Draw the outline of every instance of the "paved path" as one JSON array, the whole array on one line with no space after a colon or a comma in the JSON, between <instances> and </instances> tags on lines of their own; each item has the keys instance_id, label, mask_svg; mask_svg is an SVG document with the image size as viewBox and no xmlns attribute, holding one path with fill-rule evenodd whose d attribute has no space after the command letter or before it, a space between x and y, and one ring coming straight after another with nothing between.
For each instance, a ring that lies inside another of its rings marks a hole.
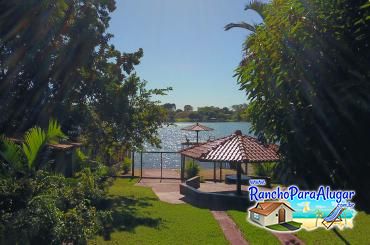
<instances>
[{"instance_id":1,"label":"paved path","mask_svg":"<svg viewBox=\"0 0 370 245\"><path fill-rule=\"evenodd\" d=\"M299 228L288 223L282 223L279 225L283 226L292 231L296 230L300 229Z\"/></svg>"},{"instance_id":2,"label":"paved path","mask_svg":"<svg viewBox=\"0 0 370 245\"><path fill-rule=\"evenodd\" d=\"M160 175L160 169L143 169L143 175L147 178L143 178L135 185L150 187L160 200L168 203L175 204L180 204L184 203L183 198L184 196L180 194L179 185L182 182L178 179L159 179ZM163 177L170 178L180 178L180 177L177 171L172 169L163 169ZM135 173L140 173L139 171Z\"/></svg>"},{"instance_id":3,"label":"paved path","mask_svg":"<svg viewBox=\"0 0 370 245\"><path fill-rule=\"evenodd\" d=\"M248 245L247 241L244 239L241 232L233 220L223 211L211 211L211 212L216 220L219 224L226 238L230 243L232 245Z\"/></svg>"},{"instance_id":4,"label":"paved path","mask_svg":"<svg viewBox=\"0 0 370 245\"><path fill-rule=\"evenodd\" d=\"M282 233L272 232L272 234L276 236L283 245L304 245L305 243L299 239L294 235L290 233Z\"/></svg>"}]
</instances>

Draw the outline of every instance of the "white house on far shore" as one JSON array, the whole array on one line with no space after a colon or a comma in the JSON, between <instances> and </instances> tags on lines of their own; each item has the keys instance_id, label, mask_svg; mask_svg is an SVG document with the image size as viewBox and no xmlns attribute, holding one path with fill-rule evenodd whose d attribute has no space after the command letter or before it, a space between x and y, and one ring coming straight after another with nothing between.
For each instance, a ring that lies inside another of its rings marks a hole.
<instances>
[{"instance_id":1,"label":"white house on far shore","mask_svg":"<svg viewBox=\"0 0 370 245\"><path fill-rule=\"evenodd\" d=\"M293 220L293 214L294 210L286 203L284 202L258 202L254 208L249 209L249 216L251 220L261 225L262 226L267 226L282 223L288 222Z\"/></svg>"}]
</instances>

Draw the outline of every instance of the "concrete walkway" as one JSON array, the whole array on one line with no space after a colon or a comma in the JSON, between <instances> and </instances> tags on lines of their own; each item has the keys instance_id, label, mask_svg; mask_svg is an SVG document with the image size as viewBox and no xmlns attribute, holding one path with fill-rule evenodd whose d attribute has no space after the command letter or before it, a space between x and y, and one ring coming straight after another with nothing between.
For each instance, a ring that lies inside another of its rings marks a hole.
<instances>
[{"instance_id":1,"label":"concrete walkway","mask_svg":"<svg viewBox=\"0 0 370 245\"><path fill-rule=\"evenodd\" d=\"M219 224L226 238L230 243L232 245L248 245L247 241L244 239L241 232L233 220L228 216L226 212L222 211L211 211L211 212L216 220Z\"/></svg>"},{"instance_id":2,"label":"concrete walkway","mask_svg":"<svg viewBox=\"0 0 370 245\"><path fill-rule=\"evenodd\" d=\"M140 186L150 187L160 200L168 203L175 204L180 204L184 203L183 198L184 196L180 194L179 185L182 182L179 180L180 176L177 170L170 169L163 169L162 173L163 177L168 178L173 178L171 179L164 179L160 180L159 178L161 174L160 169L143 169L143 176L146 178L143 178L135 185ZM140 172L136 170L136 173L140 173Z\"/></svg>"},{"instance_id":3,"label":"concrete walkway","mask_svg":"<svg viewBox=\"0 0 370 245\"><path fill-rule=\"evenodd\" d=\"M276 236L280 242L281 244L286 245L304 245L305 243L299 239L294 235L290 233L282 233L272 232L272 234Z\"/></svg>"},{"instance_id":4,"label":"concrete walkway","mask_svg":"<svg viewBox=\"0 0 370 245\"><path fill-rule=\"evenodd\" d=\"M175 204L179 204L186 203L182 200L184 196L180 194L179 186L180 180L162 179L162 181L159 179L150 179L144 178L140 180L141 181L135 185L140 186L150 187L160 200L168 203Z\"/></svg>"}]
</instances>

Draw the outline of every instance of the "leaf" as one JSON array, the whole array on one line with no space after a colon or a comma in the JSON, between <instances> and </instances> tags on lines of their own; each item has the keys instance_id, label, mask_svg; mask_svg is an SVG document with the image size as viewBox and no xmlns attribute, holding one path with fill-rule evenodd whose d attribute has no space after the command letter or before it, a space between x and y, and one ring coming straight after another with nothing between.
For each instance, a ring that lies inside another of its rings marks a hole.
<instances>
[{"instance_id":1,"label":"leaf","mask_svg":"<svg viewBox=\"0 0 370 245\"><path fill-rule=\"evenodd\" d=\"M25 135L25 140L22 146L24 153L27 159L28 165L30 169L34 167L35 161L40 151L46 143L47 142L47 138L45 133L42 129L38 127L34 127L27 131Z\"/></svg>"},{"instance_id":2,"label":"leaf","mask_svg":"<svg viewBox=\"0 0 370 245\"><path fill-rule=\"evenodd\" d=\"M226 32L227 31L233 28L241 28L249 30L249 31L254 32L256 31L256 27L253 25L249 24L245 22L242 22L238 23L231 23L227 24L224 28Z\"/></svg>"},{"instance_id":3,"label":"leaf","mask_svg":"<svg viewBox=\"0 0 370 245\"><path fill-rule=\"evenodd\" d=\"M2 144L2 146L0 150L0 155L6 162L10 164L15 168L20 168L22 158L21 154L21 150L19 146L15 143L9 139L3 136L0 136L0 141Z\"/></svg>"},{"instance_id":4,"label":"leaf","mask_svg":"<svg viewBox=\"0 0 370 245\"><path fill-rule=\"evenodd\" d=\"M264 14L264 9L266 5L267 4L261 1L255 0L251 2L245 6L244 10L252 10L258 13L262 18L263 19L265 19L266 16Z\"/></svg>"},{"instance_id":5,"label":"leaf","mask_svg":"<svg viewBox=\"0 0 370 245\"><path fill-rule=\"evenodd\" d=\"M55 120L53 119L52 118L49 122L48 129L46 137L46 139L48 142L49 143L56 143L58 139L62 138L66 138L66 135L62 132L60 124Z\"/></svg>"}]
</instances>

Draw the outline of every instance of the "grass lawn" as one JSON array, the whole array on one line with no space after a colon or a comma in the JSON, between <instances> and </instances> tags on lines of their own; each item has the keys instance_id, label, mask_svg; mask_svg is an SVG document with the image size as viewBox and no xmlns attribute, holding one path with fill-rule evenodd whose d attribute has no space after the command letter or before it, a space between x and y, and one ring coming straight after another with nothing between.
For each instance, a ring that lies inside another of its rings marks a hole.
<instances>
[{"instance_id":1,"label":"grass lawn","mask_svg":"<svg viewBox=\"0 0 370 245\"><path fill-rule=\"evenodd\" d=\"M327 230L323 228L319 228L312 231L308 231L302 230L296 233L297 236L308 244L343 244L356 244L361 245L366 244L370 244L370 215L360 212L355 216L353 229L348 228L341 231L342 230L337 229Z\"/></svg>"},{"instance_id":2,"label":"grass lawn","mask_svg":"<svg viewBox=\"0 0 370 245\"><path fill-rule=\"evenodd\" d=\"M186 204L170 204L159 201L150 188L134 186L138 179L129 179L117 178L109 191L110 198L108 202L113 213L113 221L111 231L105 234L105 239L102 235L90 241L90 244L102 244L106 243L117 244L228 244L221 229L209 210L196 208Z\"/></svg>"},{"instance_id":3,"label":"grass lawn","mask_svg":"<svg viewBox=\"0 0 370 245\"><path fill-rule=\"evenodd\" d=\"M262 228L253 225L249 223L246 219L246 212L236 211L227 211L228 214L234 221L236 223L243 234L245 239L250 243L248 244L264 244L268 245L273 244L280 244L276 237L273 235L268 231Z\"/></svg>"}]
</instances>

